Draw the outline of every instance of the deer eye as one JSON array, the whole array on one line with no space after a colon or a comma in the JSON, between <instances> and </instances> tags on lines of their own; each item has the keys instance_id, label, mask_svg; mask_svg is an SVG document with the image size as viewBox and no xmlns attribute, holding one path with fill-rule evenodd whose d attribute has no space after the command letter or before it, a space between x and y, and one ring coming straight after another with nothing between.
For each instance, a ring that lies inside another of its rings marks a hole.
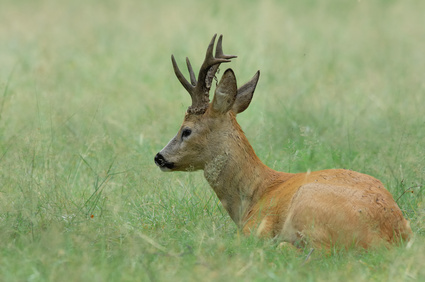
<instances>
[{"instance_id":1,"label":"deer eye","mask_svg":"<svg viewBox=\"0 0 425 282\"><path fill-rule=\"evenodd\" d=\"M186 128L186 129L183 130L181 136L182 138L186 138L186 137L190 136L191 132L192 133L191 129Z\"/></svg>"}]
</instances>

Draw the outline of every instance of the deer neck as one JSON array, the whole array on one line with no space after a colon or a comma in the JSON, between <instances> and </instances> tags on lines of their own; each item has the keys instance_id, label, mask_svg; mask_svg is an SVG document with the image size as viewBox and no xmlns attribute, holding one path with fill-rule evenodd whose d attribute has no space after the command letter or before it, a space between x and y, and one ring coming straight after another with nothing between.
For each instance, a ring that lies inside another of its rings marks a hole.
<instances>
[{"instance_id":1,"label":"deer neck","mask_svg":"<svg viewBox=\"0 0 425 282\"><path fill-rule=\"evenodd\" d=\"M223 206L227 211L232 219L239 227L243 226L245 217L252 208L266 191L269 185L276 177L277 172L264 165L255 153L239 126L234 134L229 137L226 148L219 151L204 167L204 176L217 195Z\"/></svg>"}]
</instances>

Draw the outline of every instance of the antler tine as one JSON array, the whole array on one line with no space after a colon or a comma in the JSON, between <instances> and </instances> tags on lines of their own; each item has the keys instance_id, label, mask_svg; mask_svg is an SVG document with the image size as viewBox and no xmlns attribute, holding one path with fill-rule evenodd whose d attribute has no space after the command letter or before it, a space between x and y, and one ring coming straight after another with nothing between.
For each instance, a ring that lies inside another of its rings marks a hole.
<instances>
[{"instance_id":1,"label":"antler tine","mask_svg":"<svg viewBox=\"0 0 425 282\"><path fill-rule=\"evenodd\" d=\"M219 66L221 63L230 62L230 59L236 57L232 55L224 55L222 48L222 40L223 36L221 34L217 43L216 52L216 57L213 56L213 50L215 43L215 41L217 34L215 34L212 39L207 49L206 56L198 75L198 81L206 82L203 84L197 84L195 92L199 92L208 94L211 87L212 81L217 71Z\"/></svg>"},{"instance_id":2,"label":"antler tine","mask_svg":"<svg viewBox=\"0 0 425 282\"><path fill-rule=\"evenodd\" d=\"M226 62L230 62L230 59L237 56L227 56L223 54L222 49L221 43L222 41L222 35L220 35L217 45L216 52L216 57L213 56L213 50L217 34L215 34L209 44L206 53L205 59L201 68L201 71L209 68L214 65Z\"/></svg>"},{"instance_id":3,"label":"antler tine","mask_svg":"<svg viewBox=\"0 0 425 282\"><path fill-rule=\"evenodd\" d=\"M188 69L189 72L191 83L194 87L197 83L196 78L191 65L188 57L186 58L186 62Z\"/></svg>"},{"instance_id":4,"label":"antler tine","mask_svg":"<svg viewBox=\"0 0 425 282\"><path fill-rule=\"evenodd\" d=\"M176 76L185 89L188 91L191 96L192 96L194 88L194 85L190 84L186 79L179 69L177 64L173 55L171 57L174 71L176 75Z\"/></svg>"},{"instance_id":5,"label":"antler tine","mask_svg":"<svg viewBox=\"0 0 425 282\"><path fill-rule=\"evenodd\" d=\"M220 35L220 36L217 43L216 51L215 56L219 58L229 59L236 58L238 57L235 55L226 55L223 53L222 44L223 35Z\"/></svg>"},{"instance_id":6,"label":"antler tine","mask_svg":"<svg viewBox=\"0 0 425 282\"><path fill-rule=\"evenodd\" d=\"M226 62L230 62L230 59L234 58L238 58L237 57L236 55L225 55L223 52L222 43L223 35L220 35L217 43L215 55L216 59L222 61L213 65L212 65L208 72L208 76L205 79L208 89L209 87L210 89L213 78L215 75L220 65L221 62ZM215 39L215 38L216 37L212 38ZM212 54L212 49L211 52Z\"/></svg>"},{"instance_id":7,"label":"antler tine","mask_svg":"<svg viewBox=\"0 0 425 282\"><path fill-rule=\"evenodd\" d=\"M206 52L206 59L204 62L205 64L205 61L207 61L207 57L208 59L212 58L213 60L213 50L215 42L215 41L217 34L214 34L214 35L209 44Z\"/></svg>"},{"instance_id":8,"label":"antler tine","mask_svg":"<svg viewBox=\"0 0 425 282\"><path fill-rule=\"evenodd\" d=\"M222 35L219 37L216 48L215 56L213 56L213 51L217 34L215 34L209 44L206 53L204 61L201 66L197 80L194 74L193 69L188 58L186 58L186 62L190 77L190 82L185 78L179 69L173 55L172 56L172 60L174 71L178 79L183 86L189 93L192 99L192 104L188 109L188 113L196 114L200 114L204 113L208 106L209 102L209 93L212 81L216 73L218 68L221 63L230 62L230 58L237 58L233 55L224 55L222 47Z\"/></svg>"}]
</instances>

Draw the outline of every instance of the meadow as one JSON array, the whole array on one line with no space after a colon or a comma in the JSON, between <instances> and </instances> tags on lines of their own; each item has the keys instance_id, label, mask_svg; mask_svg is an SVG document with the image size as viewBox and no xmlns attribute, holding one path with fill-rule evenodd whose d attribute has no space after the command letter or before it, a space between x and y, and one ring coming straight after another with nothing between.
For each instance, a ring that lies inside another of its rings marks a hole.
<instances>
[{"instance_id":1,"label":"meadow","mask_svg":"<svg viewBox=\"0 0 425 282\"><path fill-rule=\"evenodd\" d=\"M0 17L0 281L157 281L425 281L425 39L424 1L379 0L375 1L277 1L159 1L111 0L101 1L1 0ZM238 120L260 159L274 169L289 172L338 168L352 169L379 178L393 195L411 225L414 235L410 242L390 249L362 250L334 250L330 253L281 247L277 241L241 235L204 179L202 172L162 173L153 162L154 155L177 133L191 99L174 75L170 58L173 53L182 68L188 55L196 71L202 62L207 44L214 33L224 34L224 53L239 55L231 63L221 65L221 72L232 66L241 85L259 69L262 73L250 108L238 116Z\"/></svg>"}]
</instances>

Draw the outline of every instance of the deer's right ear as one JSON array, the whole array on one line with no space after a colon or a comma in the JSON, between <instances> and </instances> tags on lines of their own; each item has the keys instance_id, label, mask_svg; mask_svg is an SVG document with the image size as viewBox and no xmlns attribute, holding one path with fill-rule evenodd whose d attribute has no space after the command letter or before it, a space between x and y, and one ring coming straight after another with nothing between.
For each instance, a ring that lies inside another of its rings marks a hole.
<instances>
[{"instance_id":1,"label":"deer's right ear","mask_svg":"<svg viewBox=\"0 0 425 282\"><path fill-rule=\"evenodd\" d=\"M215 91L215 94L212 103L212 109L214 112L223 114L229 111L232 107L236 99L236 96L238 92L237 89L236 77L232 69L227 69L224 73Z\"/></svg>"},{"instance_id":2,"label":"deer's right ear","mask_svg":"<svg viewBox=\"0 0 425 282\"><path fill-rule=\"evenodd\" d=\"M260 73L260 71L257 71L250 81L249 81L238 89L236 99L232 107L232 111L236 114L243 112L249 105L251 101L259 79Z\"/></svg>"}]
</instances>

